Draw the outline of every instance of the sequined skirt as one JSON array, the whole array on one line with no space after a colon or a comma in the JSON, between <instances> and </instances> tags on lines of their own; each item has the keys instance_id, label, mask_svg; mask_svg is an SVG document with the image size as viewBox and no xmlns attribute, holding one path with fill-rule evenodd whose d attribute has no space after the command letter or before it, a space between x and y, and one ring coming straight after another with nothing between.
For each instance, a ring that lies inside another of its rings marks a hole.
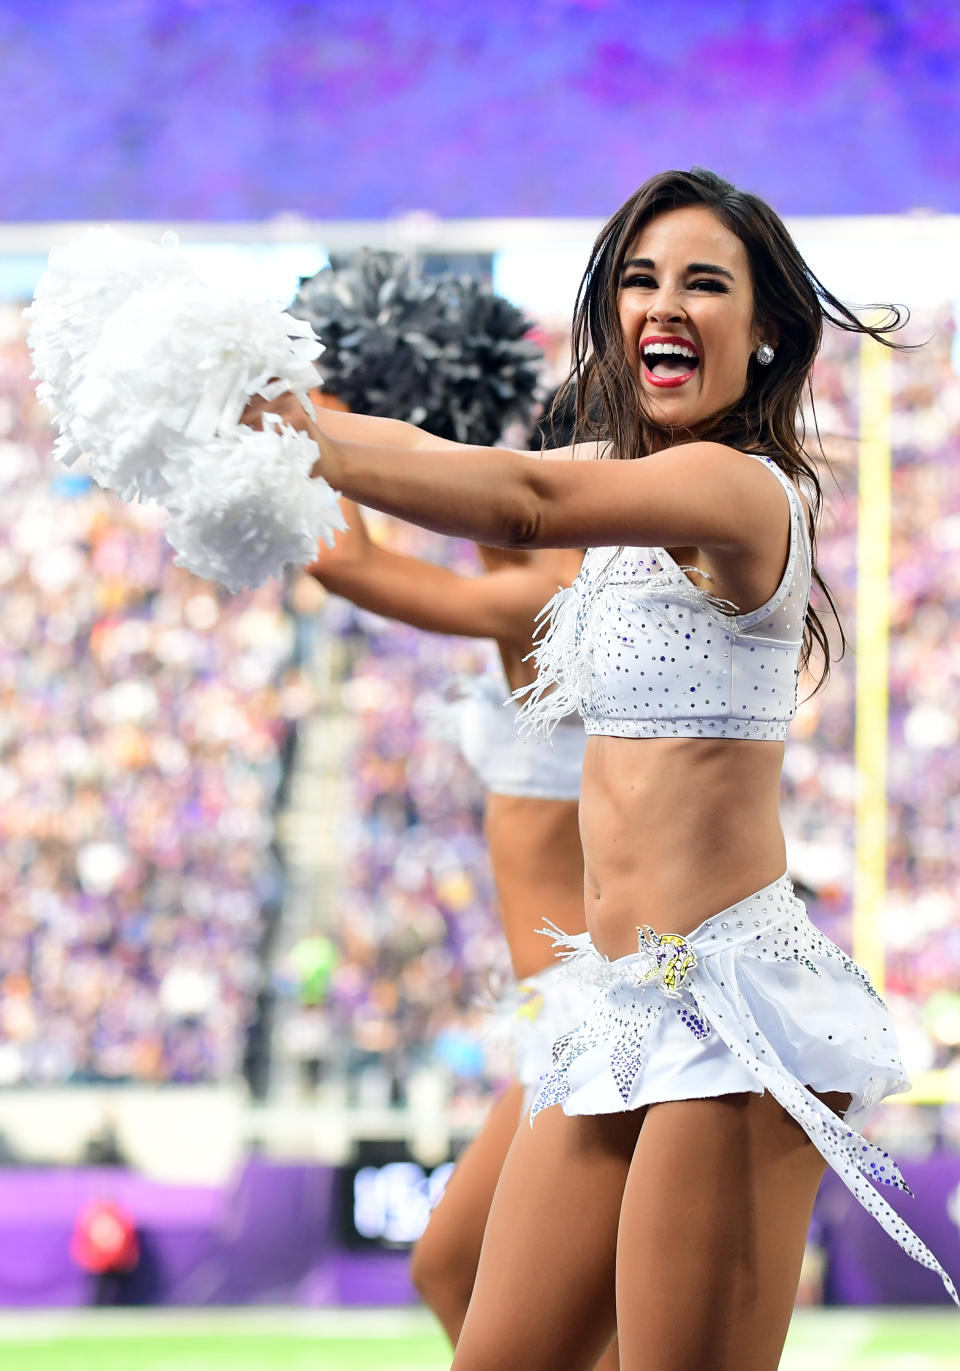
<instances>
[{"instance_id":1,"label":"sequined skirt","mask_svg":"<svg viewBox=\"0 0 960 1371\"><path fill-rule=\"evenodd\" d=\"M524 1109L529 1108L544 1076L552 1067L552 1051L554 1043L582 1022L589 1011L595 995L593 988L571 975L565 965L559 963L513 983L499 997L493 1007L494 1019L489 1035L507 1045L516 1076L525 1088Z\"/></svg>"},{"instance_id":2,"label":"sequined skirt","mask_svg":"<svg viewBox=\"0 0 960 1371\"><path fill-rule=\"evenodd\" d=\"M782 878L709 919L684 937L638 929L638 952L610 961L595 949L588 934L568 936L553 927L549 930L569 974L592 992L590 1008L581 1023L554 1042L552 1067L544 1076L530 1110L531 1123L544 1108L559 1103L567 1114L615 1113L665 1101L767 1091L800 1123L820 1152L885 1229L918 1261L939 1273L954 1300L957 1294L945 1271L874 1186L908 1189L891 1157L854 1131L884 1097L909 1089L890 1015L864 970L811 923L787 876ZM849 1093L853 1102L842 1120L813 1092Z\"/></svg>"}]
</instances>

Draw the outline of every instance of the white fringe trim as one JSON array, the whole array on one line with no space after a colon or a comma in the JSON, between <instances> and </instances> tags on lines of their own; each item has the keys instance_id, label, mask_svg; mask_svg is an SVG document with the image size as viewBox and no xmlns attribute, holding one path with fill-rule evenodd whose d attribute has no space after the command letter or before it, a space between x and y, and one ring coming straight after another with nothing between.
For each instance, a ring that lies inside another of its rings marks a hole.
<instances>
[{"instance_id":1,"label":"white fringe trim","mask_svg":"<svg viewBox=\"0 0 960 1371\"><path fill-rule=\"evenodd\" d=\"M727 616L738 614L738 606L724 598L708 594L690 581L685 573L694 572L709 581L709 574L694 566L669 567L644 579L614 580L609 574L617 559L612 559L594 585L585 584L580 576L570 586L560 588L537 616L532 657L537 667L537 680L513 693L519 704L518 726L521 736L549 737L556 725L574 712L584 713L591 700L596 649L609 636L609 623L614 611L605 614L598 602L601 591L625 587L620 596L623 604L654 603L668 591L670 601L701 609L708 604Z\"/></svg>"}]
</instances>

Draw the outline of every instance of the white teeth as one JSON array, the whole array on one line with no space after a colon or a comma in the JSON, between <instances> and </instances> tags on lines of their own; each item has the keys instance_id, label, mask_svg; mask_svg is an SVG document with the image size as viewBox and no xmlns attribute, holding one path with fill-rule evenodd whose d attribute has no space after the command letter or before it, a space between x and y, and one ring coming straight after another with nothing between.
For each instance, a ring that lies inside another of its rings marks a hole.
<instances>
[{"instance_id":1,"label":"white teeth","mask_svg":"<svg viewBox=\"0 0 960 1371\"><path fill-rule=\"evenodd\" d=\"M697 360L697 353L687 345L680 343L666 343L656 342L643 344L642 349L643 356L679 355L688 360L693 361Z\"/></svg>"}]
</instances>

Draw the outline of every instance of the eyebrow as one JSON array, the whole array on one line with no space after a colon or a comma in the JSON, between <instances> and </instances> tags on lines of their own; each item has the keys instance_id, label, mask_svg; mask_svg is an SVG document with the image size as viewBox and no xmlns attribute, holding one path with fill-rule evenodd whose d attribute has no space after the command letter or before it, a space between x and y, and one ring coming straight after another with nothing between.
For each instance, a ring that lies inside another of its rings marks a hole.
<instances>
[{"instance_id":1,"label":"eyebrow","mask_svg":"<svg viewBox=\"0 0 960 1371\"><path fill-rule=\"evenodd\" d=\"M693 262L687 266L687 274L712 274L724 277L732 281L735 279L732 273L727 269L715 264ZM630 258L623 263L622 272L630 268L640 268L650 270L655 269L655 264L653 260L648 258Z\"/></svg>"}]
</instances>

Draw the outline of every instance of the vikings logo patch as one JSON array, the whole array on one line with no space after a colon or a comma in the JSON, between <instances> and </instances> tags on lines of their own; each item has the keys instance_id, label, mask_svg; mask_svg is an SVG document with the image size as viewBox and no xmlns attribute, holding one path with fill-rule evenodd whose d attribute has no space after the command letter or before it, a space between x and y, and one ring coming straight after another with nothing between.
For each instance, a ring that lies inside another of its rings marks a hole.
<instances>
[{"instance_id":1,"label":"vikings logo patch","mask_svg":"<svg viewBox=\"0 0 960 1371\"><path fill-rule=\"evenodd\" d=\"M514 1018L534 1023L541 1015L544 1007L544 998L542 992L534 985L528 982L522 982L517 987L517 992L519 996L519 1002L514 1012Z\"/></svg>"},{"instance_id":2,"label":"vikings logo patch","mask_svg":"<svg viewBox=\"0 0 960 1371\"><path fill-rule=\"evenodd\" d=\"M653 981L670 997L679 997L680 990L687 976L697 965L697 958L690 943L680 935L658 934L649 925L638 929L638 950L648 961L648 969L641 978L644 982Z\"/></svg>"}]
</instances>

